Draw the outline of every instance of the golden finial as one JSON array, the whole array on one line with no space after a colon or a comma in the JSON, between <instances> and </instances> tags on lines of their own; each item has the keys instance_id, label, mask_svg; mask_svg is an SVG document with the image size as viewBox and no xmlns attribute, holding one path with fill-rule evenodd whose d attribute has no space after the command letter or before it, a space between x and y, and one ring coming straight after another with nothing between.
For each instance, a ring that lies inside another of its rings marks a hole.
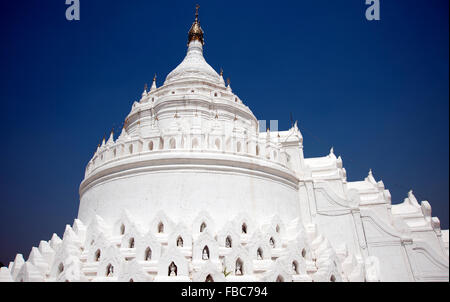
<instances>
[{"instance_id":1,"label":"golden finial","mask_svg":"<svg viewBox=\"0 0 450 302\"><path fill-rule=\"evenodd\" d=\"M220 76L223 76L223 69L221 67L220 72Z\"/></svg>"},{"instance_id":2,"label":"golden finial","mask_svg":"<svg viewBox=\"0 0 450 302\"><path fill-rule=\"evenodd\" d=\"M195 17L195 21L198 21L198 11L200 7L200 5L198 4L196 4L196 10Z\"/></svg>"},{"instance_id":3,"label":"golden finial","mask_svg":"<svg viewBox=\"0 0 450 302\"><path fill-rule=\"evenodd\" d=\"M230 83L230 78L227 78L227 84L229 87Z\"/></svg>"},{"instance_id":4,"label":"golden finial","mask_svg":"<svg viewBox=\"0 0 450 302\"><path fill-rule=\"evenodd\" d=\"M190 42L194 40L197 40L202 43L202 46L204 44L203 33L203 31L200 25L200 23L198 19L198 10L200 6L197 3L196 7L195 20L190 29L188 35L188 46Z\"/></svg>"},{"instance_id":5,"label":"golden finial","mask_svg":"<svg viewBox=\"0 0 450 302\"><path fill-rule=\"evenodd\" d=\"M153 81L156 81L157 76L155 72L154 76Z\"/></svg>"}]
</instances>

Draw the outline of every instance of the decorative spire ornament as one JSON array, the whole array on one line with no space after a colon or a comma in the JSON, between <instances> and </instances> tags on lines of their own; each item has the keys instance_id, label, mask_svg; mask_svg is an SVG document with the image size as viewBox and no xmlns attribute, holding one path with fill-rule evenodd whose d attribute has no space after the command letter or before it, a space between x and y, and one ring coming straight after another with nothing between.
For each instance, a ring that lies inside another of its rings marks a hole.
<instances>
[{"instance_id":1,"label":"decorative spire ornament","mask_svg":"<svg viewBox=\"0 0 450 302\"><path fill-rule=\"evenodd\" d=\"M110 136L107 142L107 146L108 145L114 144L114 127L111 131Z\"/></svg>"},{"instance_id":2,"label":"decorative spire ornament","mask_svg":"<svg viewBox=\"0 0 450 302\"><path fill-rule=\"evenodd\" d=\"M223 79L223 70L224 69L220 68L219 79L220 83L224 86L225 86L225 81Z\"/></svg>"},{"instance_id":3,"label":"decorative spire ornament","mask_svg":"<svg viewBox=\"0 0 450 302\"><path fill-rule=\"evenodd\" d=\"M146 82L144 86L144 92L143 90L142 97L148 96L147 95L147 90L148 86Z\"/></svg>"},{"instance_id":4,"label":"decorative spire ornament","mask_svg":"<svg viewBox=\"0 0 450 302\"><path fill-rule=\"evenodd\" d=\"M195 20L190 29L188 33L188 45L193 41L199 41L203 46L204 44L203 31L200 25L200 23L198 19L198 11L200 6L197 3L196 7Z\"/></svg>"},{"instance_id":5,"label":"decorative spire ornament","mask_svg":"<svg viewBox=\"0 0 450 302\"><path fill-rule=\"evenodd\" d=\"M150 89L150 92L155 91L153 90L157 89L156 83L156 79L157 77L156 72L153 79L152 85Z\"/></svg>"},{"instance_id":6,"label":"decorative spire ornament","mask_svg":"<svg viewBox=\"0 0 450 302\"><path fill-rule=\"evenodd\" d=\"M226 86L227 91L231 92L232 91L231 87L231 83L230 78L227 78L227 88Z\"/></svg>"},{"instance_id":7,"label":"decorative spire ornament","mask_svg":"<svg viewBox=\"0 0 450 302\"><path fill-rule=\"evenodd\" d=\"M219 76L220 74L219 78L220 82L225 86L225 82L223 78L223 70L221 67L220 72Z\"/></svg>"}]
</instances>

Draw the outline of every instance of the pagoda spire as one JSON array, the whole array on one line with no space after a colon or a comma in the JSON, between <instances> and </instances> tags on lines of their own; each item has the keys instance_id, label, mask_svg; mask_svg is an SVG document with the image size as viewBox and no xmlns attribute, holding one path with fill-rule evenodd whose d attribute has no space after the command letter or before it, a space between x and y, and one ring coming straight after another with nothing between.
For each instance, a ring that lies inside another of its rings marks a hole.
<instances>
[{"instance_id":1,"label":"pagoda spire","mask_svg":"<svg viewBox=\"0 0 450 302\"><path fill-rule=\"evenodd\" d=\"M203 46L204 44L203 31L200 25L200 23L198 17L198 11L200 6L197 3L196 8L195 19L189 31L188 36L188 46L189 44L189 43L196 40L200 42Z\"/></svg>"}]
</instances>

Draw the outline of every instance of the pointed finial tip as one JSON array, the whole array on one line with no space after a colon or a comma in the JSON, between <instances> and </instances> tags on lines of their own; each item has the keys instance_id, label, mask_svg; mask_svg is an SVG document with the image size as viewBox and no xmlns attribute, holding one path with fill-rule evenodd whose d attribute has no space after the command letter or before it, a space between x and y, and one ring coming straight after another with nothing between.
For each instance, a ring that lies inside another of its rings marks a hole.
<instances>
[{"instance_id":1,"label":"pointed finial tip","mask_svg":"<svg viewBox=\"0 0 450 302\"><path fill-rule=\"evenodd\" d=\"M191 27L188 34L188 47L190 43L190 42L194 40L195 40L199 41L203 46L204 44L203 31L201 28L200 23L198 19L198 10L200 6L197 3L196 8L195 18L194 22Z\"/></svg>"},{"instance_id":2,"label":"pointed finial tip","mask_svg":"<svg viewBox=\"0 0 450 302\"><path fill-rule=\"evenodd\" d=\"M153 79L153 81L156 81L157 75L155 72Z\"/></svg>"}]
</instances>

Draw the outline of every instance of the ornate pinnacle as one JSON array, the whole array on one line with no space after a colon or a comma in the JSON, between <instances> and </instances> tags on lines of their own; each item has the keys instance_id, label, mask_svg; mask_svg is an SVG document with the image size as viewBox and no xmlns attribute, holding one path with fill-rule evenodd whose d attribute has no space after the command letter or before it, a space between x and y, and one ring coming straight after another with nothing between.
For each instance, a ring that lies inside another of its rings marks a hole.
<instances>
[{"instance_id":1,"label":"ornate pinnacle","mask_svg":"<svg viewBox=\"0 0 450 302\"><path fill-rule=\"evenodd\" d=\"M190 29L188 35L188 46L190 42L194 40L197 40L202 43L202 46L204 44L203 33L203 31L201 27L200 28L200 23L198 19L198 10L200 6L197 3L196 7L195 20Z\"/></svg>"},{"instance_id":2,"label":"ornate pinnacle","mask_svg":"<svg viewBox=\"0 0 450 302\"><path fill-rule=\"evenodd\" d=\"M156 89L157 88L156 85L156 79L157 77L156 72L153 78L152 87L151 85L150 91L152 91Z\"/></svg>"}]
</instances>

